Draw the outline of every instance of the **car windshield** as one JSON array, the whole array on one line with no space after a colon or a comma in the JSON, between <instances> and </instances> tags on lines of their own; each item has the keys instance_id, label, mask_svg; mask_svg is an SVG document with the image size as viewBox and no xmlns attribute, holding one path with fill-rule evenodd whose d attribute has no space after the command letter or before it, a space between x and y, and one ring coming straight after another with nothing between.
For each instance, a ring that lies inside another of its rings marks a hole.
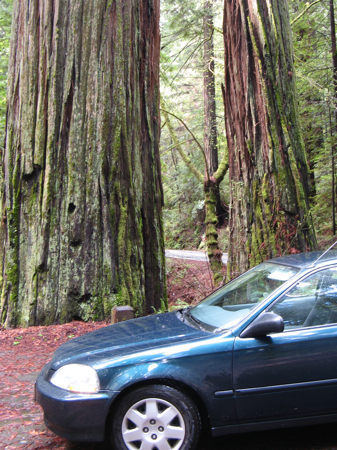
<instances>
[{"instance_id":1,"label":"car windshield","mask_svg":"<svg viewBox=\"0 0 337 450\"><path fill-rule=\"evenodd\" d=\"M190 310L189 314L198 322L217 329L226 330L231 328L238 324L255 306L298 272L295 268L266 262L259 265L226 285L212 294L198 305Z\"/></svg>"}]
</instances>

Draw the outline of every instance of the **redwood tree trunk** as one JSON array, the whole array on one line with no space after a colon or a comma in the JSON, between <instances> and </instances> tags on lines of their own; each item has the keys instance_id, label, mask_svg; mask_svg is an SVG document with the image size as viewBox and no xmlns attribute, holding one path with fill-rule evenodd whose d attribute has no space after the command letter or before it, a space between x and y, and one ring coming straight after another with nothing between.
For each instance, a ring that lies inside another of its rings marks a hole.
<instances>
[{"instance_id":1,"label":"redwood tree trunk","mask_svg":"<svg viewBox=\"0 0 337 450\"><path fill-rule=\"evenodd\" d=\"M142 315L166 304L163 232L161 219L162 193L158 145L160 129L159 104L159 0L36 0L28 2L15 0L14 7L8 89L8 108L5 150L3 160L3 180L1 244L2 288L0 320L8 326L46 324L69 321L73 318L99 318L109 315L113 304L130 304Z\"/></svg>"},{"instance_id":2,"label":"redwood tree trunk","mask_svg":"<svg viewBox=\"0 0 337 450\"><path fill-rule=\"evenodd\" d=\"M224 15L225 77L225 105L226 129L229 151L229 165L231 184L229 275L233 276L266 259L285 253L304 251L315 248L316 243L308 201L309 192L308 169L299 124L295 87L295 77L293 63L293 53L288 9L286 0L229 0L225 2Z\"/></svg>"}]
</instances>

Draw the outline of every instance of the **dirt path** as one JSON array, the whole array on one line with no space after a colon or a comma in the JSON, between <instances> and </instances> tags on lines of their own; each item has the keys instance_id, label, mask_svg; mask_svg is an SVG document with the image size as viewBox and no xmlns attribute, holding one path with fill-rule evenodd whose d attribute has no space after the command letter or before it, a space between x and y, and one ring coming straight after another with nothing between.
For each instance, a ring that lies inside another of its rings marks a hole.
<instances>
[{"instance_id":1,"label":"dirt path","mask_svg":"<svg viewBox=\"0 0 337 450\"><path fill-rule=\"evenodd\" d=\"M106 323L89 323L73 322L69 324L45 327L32 327L28 329L4 330L0 331L0 449L12 450L10 449L40 450L69 448L67 442L57 437L47 430L44 425L42 411L39 405L33 402L35 380L39 372L47 361L51 359L52 354L58 346L70 339L106 325Z\"/></svg>"},{"instance_id":2,"label":"dirt path","mask_svg":"<svg viewBox=\"0 0 337 450\"><path fill-rule=\"evenodd\" d=\"M167 258L171 258L187 260L196 261L208 261L208 257L206 252L202 251L177 250L171 250L167 249L166 251L165 249L165 255ZM227 264L228 258L228 254L223 252L222 259L223 264Z\"/></svg>"}]
</instances>

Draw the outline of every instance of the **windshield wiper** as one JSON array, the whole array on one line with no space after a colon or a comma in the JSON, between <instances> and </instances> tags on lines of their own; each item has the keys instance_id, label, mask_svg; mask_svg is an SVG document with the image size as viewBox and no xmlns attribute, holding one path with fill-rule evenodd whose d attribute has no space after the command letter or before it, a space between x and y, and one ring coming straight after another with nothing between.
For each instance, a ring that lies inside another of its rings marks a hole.
<instances>
[{"instance_id":1,"label":"windshield wiper","mask_svg":"<svg viewBox=\"0 0 337 450\"><path fill-rule=\"evenodd\" d=\"M191 307L190 307L183 309L183 314L184 314L189 318L190 318L199 325L200 325L201 322L192 315L190 311Z\"/></svg>"}]
</instances>

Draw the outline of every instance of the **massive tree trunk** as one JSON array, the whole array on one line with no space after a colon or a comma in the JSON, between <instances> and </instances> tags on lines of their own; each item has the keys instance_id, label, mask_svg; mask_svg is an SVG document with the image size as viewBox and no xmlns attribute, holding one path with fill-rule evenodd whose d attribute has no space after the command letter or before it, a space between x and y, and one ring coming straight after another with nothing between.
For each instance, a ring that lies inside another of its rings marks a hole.
<instances>
[{"instance_id":1,"label":"massive tree trunk","mask_svg":"<svg viewBox=\"0 0 337 450\"><path fill-rule=\"evenodd\" d=\"M316 244L308 200L309 193L308 170L299 124L295 86L292 43L288 9L286 0L229 0L225 2L224 15L225 77L225 105L226 129L229 151L229 165L231 184L229 275L233 276L264 260L284 253L303 251L314 248Z\"/></svg>"},{"instance_id":2,"label":"massive tree trunk","mask_svg":"<svg viewBox=\"0 0 337 450\"><path fill-rule=\"evenodd\" d=\"M76 318L100 318L109 314L114 304L131 304L141 316L160 308L166 301L163 232L161 219L162 193L158 145L160 129L159 100L159 0L52 0L16 1L14 7L8 89L8 110L3 170L4 182L2 199L1 256L2 289L0 318L7 326L45 324L63 322Z\"/></svg>"}]
</instances>

